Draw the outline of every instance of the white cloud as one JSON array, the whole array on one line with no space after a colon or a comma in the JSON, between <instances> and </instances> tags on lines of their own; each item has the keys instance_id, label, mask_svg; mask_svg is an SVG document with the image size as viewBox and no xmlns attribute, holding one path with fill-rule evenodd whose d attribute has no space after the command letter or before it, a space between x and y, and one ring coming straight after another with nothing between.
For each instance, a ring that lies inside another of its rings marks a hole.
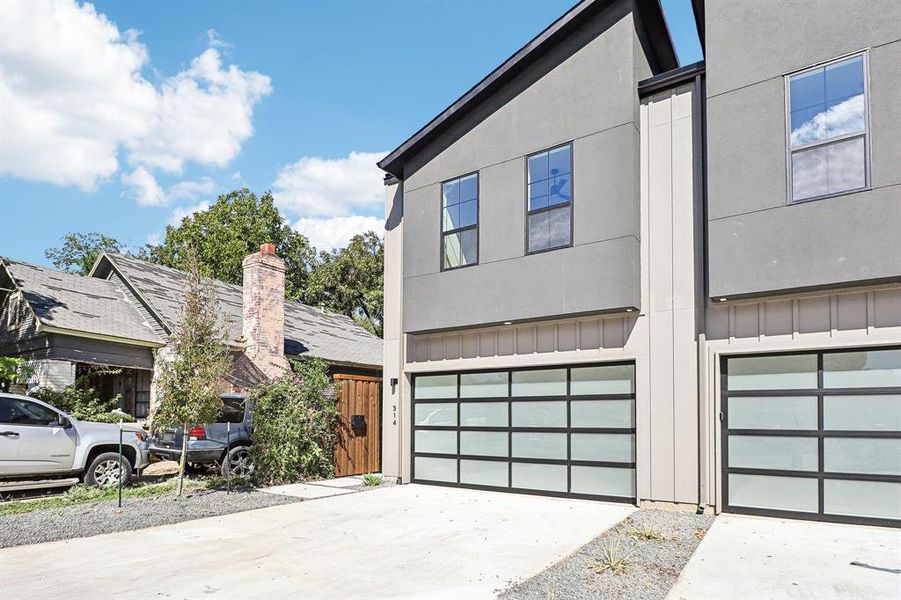
<instances>
[{"instance_id":1,"label":"white cloud","mask_svg":"<svg viewBox=\"0 0 901 600\"><path fill-rule=\"evenodd\" d=\"M162 238L159 233L151 233L146 236L146 241L145 239L146 244L153 245L155 246L160 244Z\"/></svg>"},{"instance_id":2,"label":"white cloud","mask_svg":"<svg viewBox=\"0 0 901 600\"><path fill-rule=\"evenodd\" d=\"M140 166L130 172L123 173L121 178L123 183L128 189L127 195L134 197L139 204L146 206L160 206L167 203L166 195L154 176L144 166Z\"/></svg>"},{"instance_id":3,"label":"white cloud","mask_svg":"<svg viewBox=\"0 0 901 600\"><path fill-rule=\"evenodd\" d=\"M218 31L212 28L207 30L208 46L212 48L217 47L221 48L228 49L234 48L234 45L224 40L218 32Z\"/></svg>"},{"instance_id":4,"label":"white cloud","mask_svg":"<svg viewBox=\"0 0 901 600\"><path fill-rule=\"evenodd\" d=\"M159 184L155 176L144 166L139 166L130 172L123 173L121 179L125 188L123 196L134 198L139 204L146 206L163 206L179 200L195 200L200 196L213 194L216 188L215 182L210 177L203 177L198 180L187 180L176 183L164 190Z\"/></svg>"},{"instance_id":5,"label":"white cloud","mask_svg":"<svg viewBox=\"0 0 901 600\"><path fill-rule=\"evenodd\" d=\"M807 121L794 128L791 134L791 144L795 146L844 134L865 131L865 109L864 96L859 94L827 109L816 113Z\"/></svg>"},{"instance_id":6,"label":"white cloud","mask_svg":"<svg viewBox=\"0 0 901 600\"><path fill-rule=\"evenodd\" d=\"M187 200L194 200L203 195L209 195L214 192L216 187L214 181L209 177L203 177L197 181L191 180L182 181L170 186L167 192L167 199L170 201Z\"/></svg>"},{"instance_id":7,"label":"white cloud","mask_svg":"<svg viewBox=\"0 0 901 600\"><path fill-rule=\"evenodd\" d=\"M245 72L234 65L224 68L218 51L211 47L193 60L188 69L164 81L159 96L159 104L148 133L127 143L130 153L129 161L155 167L170 172L180 172L186 161L194 161L206 165L224 167L238 154L242 144L253 132L252 121L253 106L264 96L272 92L269 77L253 72Z\"/></svg>"},{"instance_id":8,"label":"white cloud","mask_svg":"<svg viewBox=\"0 0 901 600\"><path fill-rule=\"evenodd\" d=\"M354 235L368 231L375 231L378 235L383 235L384 229L384 220L375 217L354 215L328 218L300 218L293 227L308 238L313 246L319 250L331 250L345 247Z\"/></svg>"},{"instance_id":9,"label":"white cloud","mask_svg":"<svg viewBox=\"0 0 901 600\"><path fill-rule=\"evenodd\" d=\"M207 201L202 201L194 205L185 207L176 207L172 212L168 224L171 225L176 226L180 224L182 219L192 215L195 213L204 211L210 208L210 203Z\"/></svg>"},{"instance_id":10,"label":"white cloud","mask_svg":"<svg viewBox=\"0 0 901 600\"><path fill-rule=\"evenodd\" d=\"M346 216L351 215L354 209L370 209L381 206L384 201L383 174L375 163L387 153L383 152L351 152L346 158L328 159L317 157L305 157L280 169L273 184L273 192L278 206L295 215L326 217Z\"/></svg>"},{"instance_id":11,"label":"white cloud","mask_svg":"<svg viewBox=\"0 0 901 600\"><path fill-rule=\"evenodd\" d=\"M123 155L133 169L121 177L137 189L137 199L149 205L165 201L153 177L152 168L177 173L189 161L223 168L238 153L242 144L252 133L253 107L272 90L268 76L223 64L218 50L224 43L216 33L208 34L211 47L195 58L187 69L154 85L142 73L150 64L149 54L135 30L123 31L91 5L62 1L58 2L4 2L0 22L0 106L0 128L4 134L0 155L0 171L22 178L91 190L117 173Z\"/></svg>"}]
</instances>

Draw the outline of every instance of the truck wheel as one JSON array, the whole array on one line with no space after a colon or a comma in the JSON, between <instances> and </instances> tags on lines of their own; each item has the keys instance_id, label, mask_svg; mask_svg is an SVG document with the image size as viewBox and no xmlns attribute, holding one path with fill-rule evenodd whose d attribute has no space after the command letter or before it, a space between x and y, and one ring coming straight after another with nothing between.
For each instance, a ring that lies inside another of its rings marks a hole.
<instances>
[{"instance_id":1,"label":"truck wheel","mask_svg":"<svg viewBox=\"0 0 901 600\"><path fill-rule=\"evenodd\" d=\"M120 469L120 459L121 465L122 485L127 485L131 477L132 466L129 460L125 457L113 452L102 453L95 457L86 470L84 476L84 482L88 485L94 485L102 487L111 487L119 485Z\"/></svg>"},{"instance_id":2,"label":"truck wheel","mask_svg":"<svg viewBox=\"0 0 901 600\"><path fill-rule=\"evenodd\" d=\"M247 446L236 446L228 451L222 462L221 469L221 475L226 476L232 475L239 476L248 476L252 474L254 470L253 458Z\"/></svg>"}]
</instances>

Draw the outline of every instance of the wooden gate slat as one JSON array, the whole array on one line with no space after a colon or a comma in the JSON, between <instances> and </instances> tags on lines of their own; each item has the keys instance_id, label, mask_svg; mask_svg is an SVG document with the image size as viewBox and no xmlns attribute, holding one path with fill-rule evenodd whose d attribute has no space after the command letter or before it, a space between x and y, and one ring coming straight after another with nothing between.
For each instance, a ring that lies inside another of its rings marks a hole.
<instances>
[{"instance_id":1,"label":"wooden gate slat","mask_svg":"<svg viewBox=\"0 0 901 600\"><path fill-rule=\"evenodd\" d=\"M336 375L334 380L341 383L341 391L336 395L339 420L334 460L336 476L357 475L381 470L381 380L370 376ZM366 429L355 432L351 426L351 419L354 414L364 415L366 422Z\"/></svg>"}]
</instances>

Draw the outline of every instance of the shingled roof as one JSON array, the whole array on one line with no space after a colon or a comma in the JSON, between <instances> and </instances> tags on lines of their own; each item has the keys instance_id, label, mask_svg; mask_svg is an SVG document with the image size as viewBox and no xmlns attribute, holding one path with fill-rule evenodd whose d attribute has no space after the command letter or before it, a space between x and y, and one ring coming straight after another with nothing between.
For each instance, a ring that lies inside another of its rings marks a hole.
<instances>
[{"instance_id":1,"label":"shingled roof","mask_svg":"<svg viewBox=\"0 0 901 600\"><path fill-rule=\"evenodd\" d=\"M123 291L112 281L90 278L5 258L0 258L15 285L22 293L42 327L94 335L161 346L166 343L155 331L153 325L142 318L137 308Z\"/></svg>"},{"instance_id":2,"label":"shingled roof","mask_svg":"<svg viewBox=\"0 0 901 600\"><path fill-rule=\"evenodd\" d=\"M323 311L298 302L285 301L285 353L290 356L308 355L336 363L382 368L382 340L370 333L352 319L341 314ZM181 271L147 262L122 254L104 253L91 273L96 277L108 277L114 269L160 321L162 326L170 332L177 326L183 303L187 274ZM229 338L237 343L242 337L242 286L216 281L221 309L228 323Z\"/></svg>"}]
</instances>

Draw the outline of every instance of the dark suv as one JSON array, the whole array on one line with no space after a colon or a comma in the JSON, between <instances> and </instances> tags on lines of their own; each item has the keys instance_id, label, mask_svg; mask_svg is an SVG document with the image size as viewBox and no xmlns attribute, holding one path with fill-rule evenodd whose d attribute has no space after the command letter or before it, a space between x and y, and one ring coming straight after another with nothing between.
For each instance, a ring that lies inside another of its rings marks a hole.
<instances>
[{"instance_id":1,"label":"dark suv","mask_svg":"<svg viewBox=\"0 0 901 600\"><path fill-rule=\"evenodd\" d=\"M207 468L214 464L219 464L221 475L250 475L253 471L253 463L249 448L251 441L251 407L245 395L227 394L222 396L223 409L216 422L205 426L195 426L188 431L187 464L196 469ZM182 429L161 429L150 440L149 454L166 459L178 461L181 454L183 435Z\"/></svg>"}]
</instances>

